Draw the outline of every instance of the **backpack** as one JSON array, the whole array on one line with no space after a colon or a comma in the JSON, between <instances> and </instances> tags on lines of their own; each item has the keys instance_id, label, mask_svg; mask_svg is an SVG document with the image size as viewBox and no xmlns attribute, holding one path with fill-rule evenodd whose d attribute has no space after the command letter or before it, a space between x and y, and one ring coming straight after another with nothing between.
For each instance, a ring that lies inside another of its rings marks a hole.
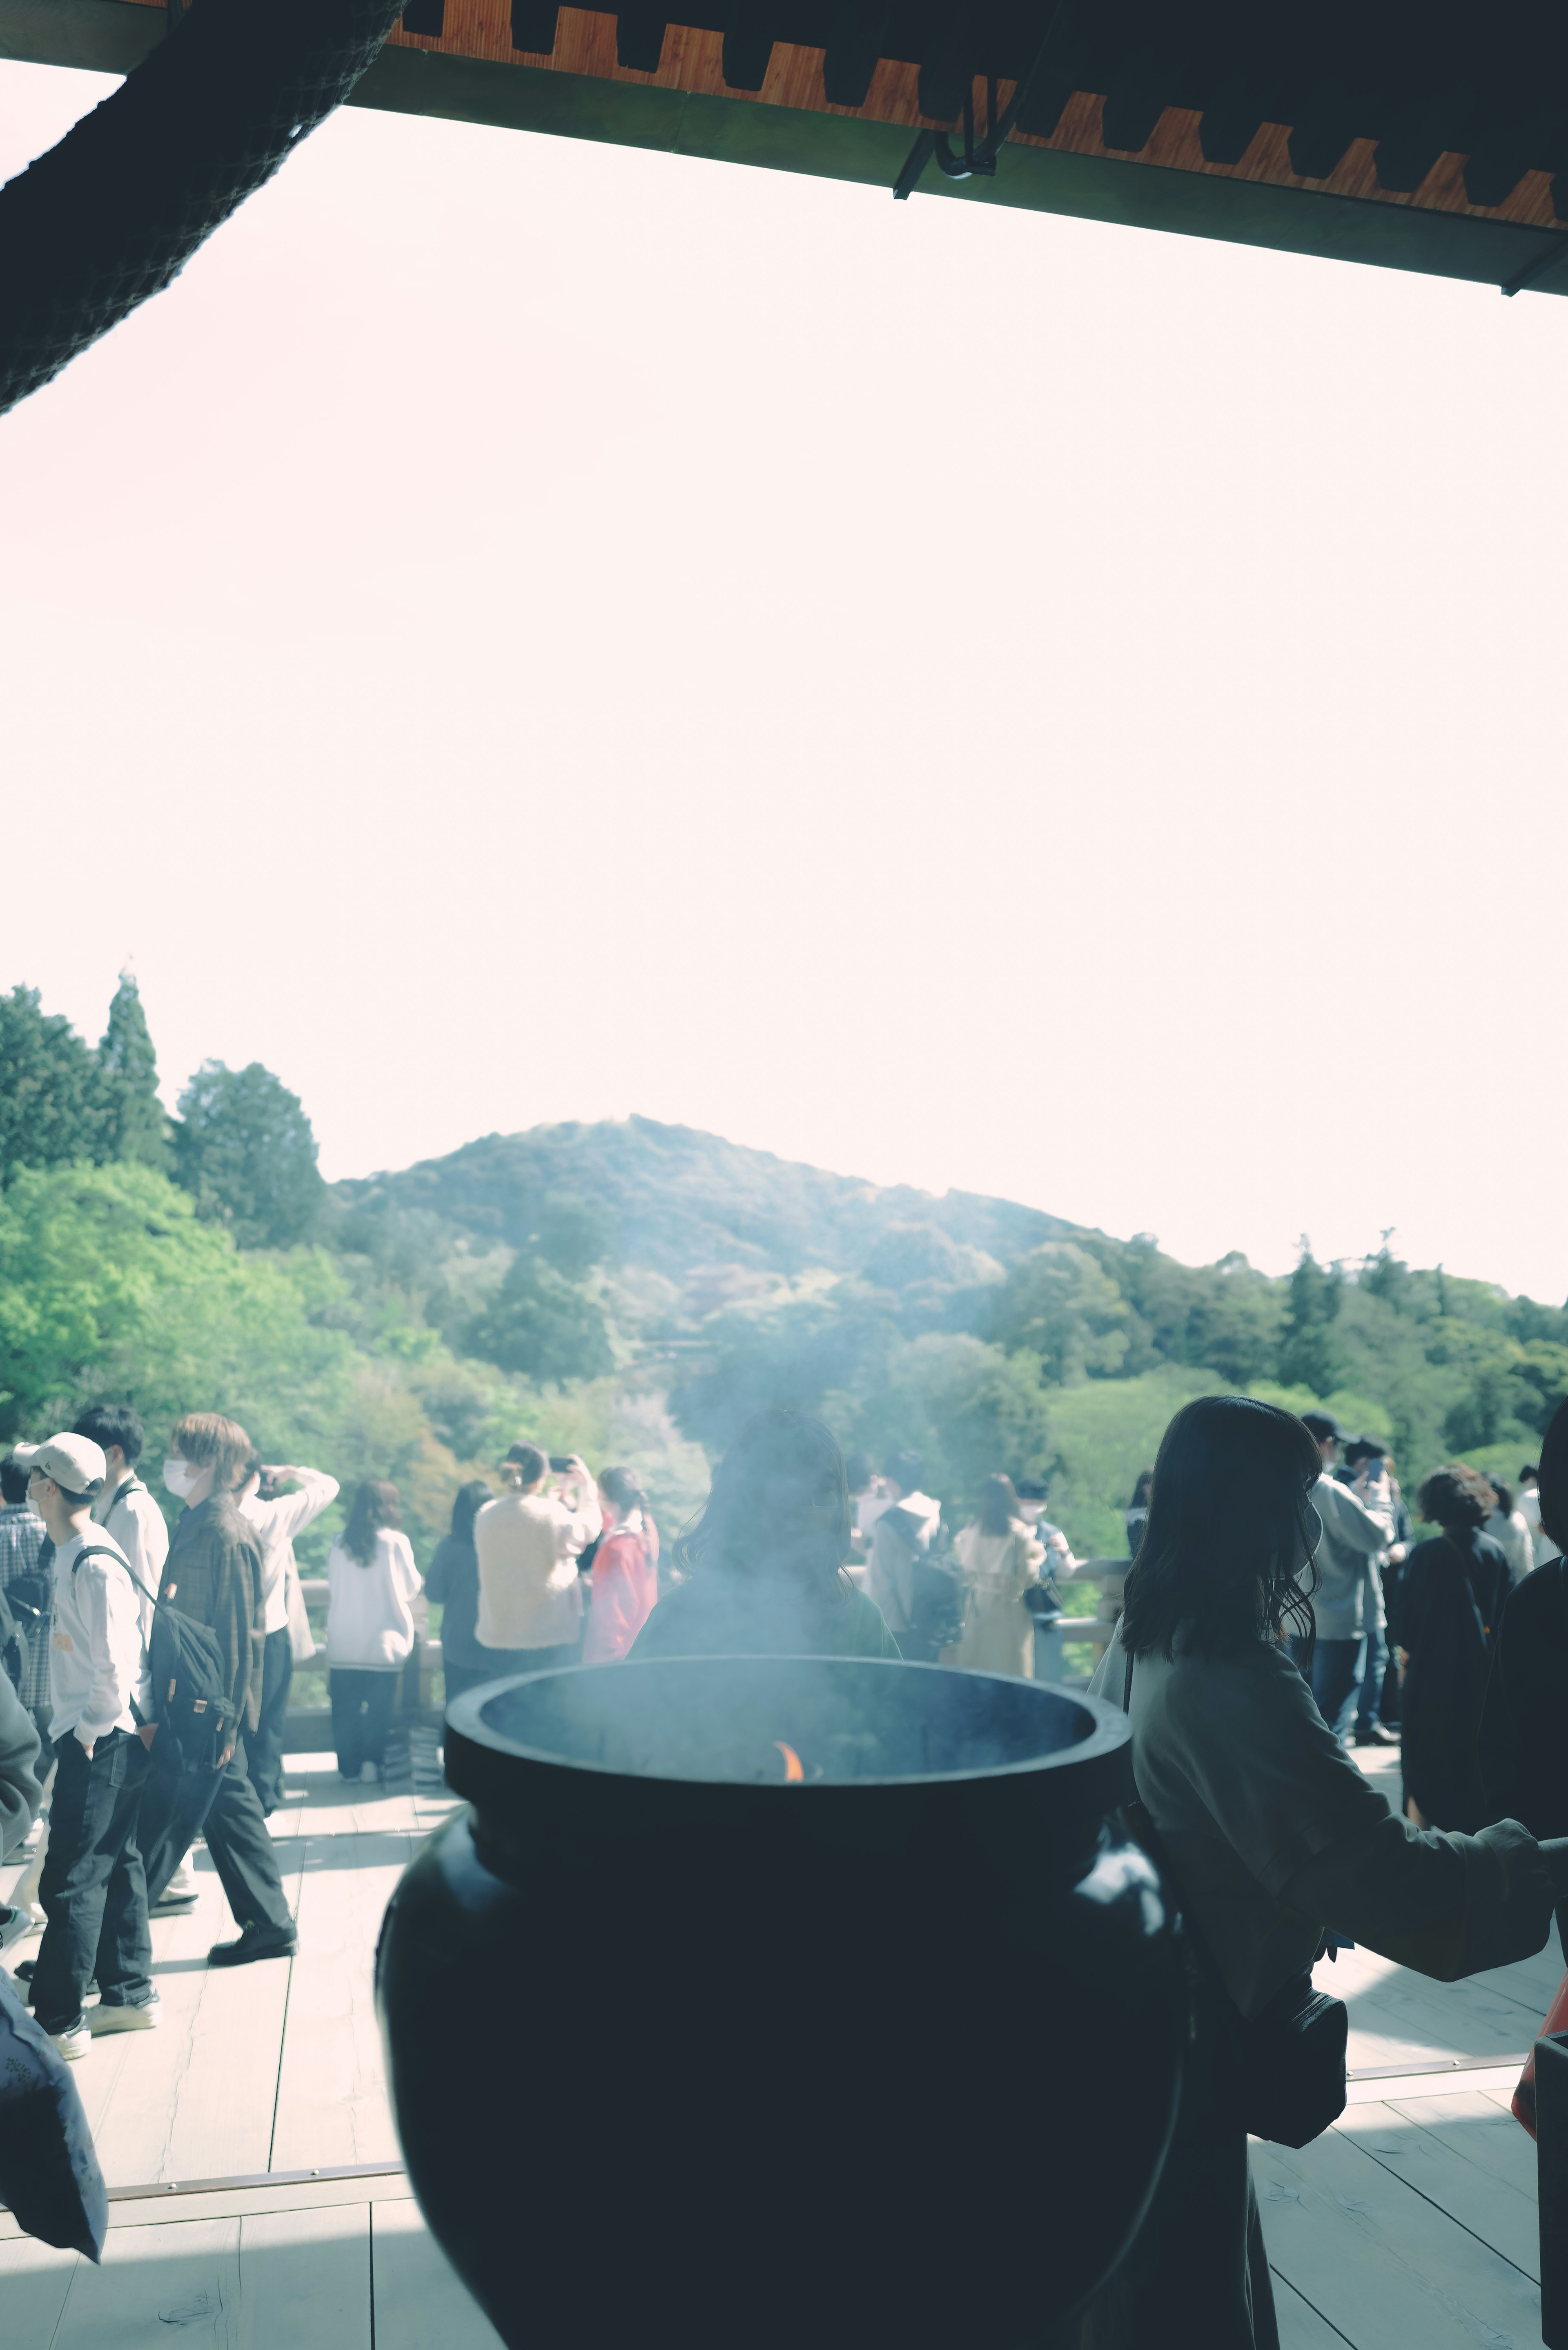
<instances>
[{"instance_id":1,"label":"backpack","mask_svg":"<svg viewBox=\"0 0 1568 2350\"><path fill-rule=\"evenodd\" d=\"M0 1587L0 1664L20 1695L26 1676L31 1656L30 1644L22 1625L17 1621L9 1604L7 1592Z\"/></svg>"},{"instance_id":2,"label":"backpack","mask_svg":"<svg viewBox=\"0 0 1568 2350\"><path fill-rule=\"evenodd\" d=\"M155 1614L149 1646L157 1759L161 1769L179 1773L212 1773L225 1746L233 1743L236 1724L231 1712L223 1651L213 1630L158 1598L140 1583L119 1551L105 1544L84 1544L72 1568L91 1555L104 1555L122 1565L135 1587L151 1602Z\"/></svg>"}]
</instances>

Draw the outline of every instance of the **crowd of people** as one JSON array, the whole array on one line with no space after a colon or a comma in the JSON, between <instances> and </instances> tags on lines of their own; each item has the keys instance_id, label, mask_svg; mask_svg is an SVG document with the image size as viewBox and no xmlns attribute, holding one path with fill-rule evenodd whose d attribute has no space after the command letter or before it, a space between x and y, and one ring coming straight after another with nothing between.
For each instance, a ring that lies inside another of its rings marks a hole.
<instances>
[{"instance_id":1,"label":"crowd of people","mask_svg":"<svg viewBox=\"0 0 1568 2350\"><path fill-rule=\"evenodd\" d=\"M0 1916L0 1951L39 1934L37 1954L15 1967L40 2025L71 2059L104 2034L156 2026L161 2007L151 1972L150 1918L192 1909L198 1894L186 1857L202 1838L239 1931L208 1953L223 1968L293 1954L297 1936L266 1822L284 1799L284 1733L295 1666L316 1653L293 1544L338 1497L337 1479L310 1465L265 1462L240 1425L216 1413L186 1414L171 1429L161 1482L177 1513L172 1527L139 1471L146 1432L130 1405L98 1404L46 1442L18 1446L0 1464L0 1856L27 1862ZM500 1463L500 1493L479 1481L462 1488L431 1566L430 1595L441 1601L448 1699L485 1679L569 1660L610 1661L628 1652L658 1596L659 1532L635 1472L609 1467L596 1482L579 1457L556 1461L522 1441ZM327 1558L326 1659L334 1747L345 1780L380 1782L399 1683L415 1647L421 1582L392 1482L362 1482Z\"/></svg>"},{"instance_id":2,"label":"crowd of people","mask_svg":"<svg viewBox=\"0 0 1568 2350\"><path fill-rule=\"evenodd\" d=\"M1220 2345L1268 2344L1269 2285L1235 2095L1235 2035L1297 2013L1331 1933L1446 1981L1541 1949L1568 1851L1568 1406L1515 1494L1459 1463L1425 1479L1417 1510L1436 1533L1418 1542L1386 1446L1242 1397L1207 1397L1181 1409L1131 1502L1125 1604L1093 1689L1130 1716L1134 1774L1151 1846L1179 1885L1199 1963L1192 2082L1155 2210L1085 2346L1152 2340L1159 2309L1185 2291ZM0 1464L0 1858L19 1849L53 1781L46 1828L0 1926L6 1945L42 1928L26 1978L36 2019L65 2056L159 2020L148 1920L193 1900L184 1858L202 1835L239 1930L209 1955L221 1967L291 1953L296 1937L266 1820L282 1797L284 1721L294 1666L313 1645L292 1544L338 1494L325 1471L262 1461L244 1429L217 1414L187 1414L171 1431L161 1483L179 1512L171 1528L139 1471L143 1430L130 1407L104 1405ZM333 1739L346 1781L381 1779L398 1684L414 1648L421 1590L439 1604L448 1705L508 1672L667 1656L774 1653L903 1659L1028 1678L1037 1627L1063 1614L1056 1575L1076 1565L1039 1481L992 1474L972 1516L950 1535L918 1453L846 1459L820 1420L773 1409L744 1429L715 1470L707 1503L661 1558L659 1527L636 1474L515 1442L489 1482L464 1484L422 1586L392 1482L362 1482L327 1557L326 1647ZM1403 1740L1404 1802L1392 1810L1345 1747Z\"/></svg>"}]
</instances>

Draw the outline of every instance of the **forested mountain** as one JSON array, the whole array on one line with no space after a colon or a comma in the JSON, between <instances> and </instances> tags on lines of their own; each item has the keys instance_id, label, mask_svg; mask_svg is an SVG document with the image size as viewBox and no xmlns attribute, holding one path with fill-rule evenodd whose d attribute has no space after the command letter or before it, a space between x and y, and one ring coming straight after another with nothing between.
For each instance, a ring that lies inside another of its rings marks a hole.
<instances>
[{"instance_id":1,"label":"forested mountain","mask_svg":"<svg viewBox=\"0 0 1568 2350\"><path fill-rule=\"evenodd\" d=\"M493 1135L400 1172L326 1186L303 1106L267 1070L206 1064L167 1118L134 980L124 980L96 1053L19 988L0 1008L0 1437L48 1432L94 1394L130 1395L161 1438L179 1409L213 1407L243 1419L270 1455L318 1460L344 1479L392 1474L422 1547L440 1530L456 1486L520 1434L639 1466L667 1520L683 1515L704 1490L708 1463L747 1414L772 1399L822 1411L848 1448L912 1444L927 1454L927 1482L959 1514L992 1467L1052 1475L1054 1510L1081 1552L1120 1548L1120 1510L1172 1409L1189 1394L1230 1385L1293 1403L1328 1401L1345 1421L1394 1441L1407 1488L1446 1455L1514 1472L1568 1387L1568 1312L1406 1265L1387 1250L1361 1264L1321 1267L1306 1249L1289 1280L1267 1279L1237 1256L1198 1269L1169 1259L1147 1234L1126 1243L1002 1200L875 1186L644 1118Z\"/></svg>"}]
</instances>

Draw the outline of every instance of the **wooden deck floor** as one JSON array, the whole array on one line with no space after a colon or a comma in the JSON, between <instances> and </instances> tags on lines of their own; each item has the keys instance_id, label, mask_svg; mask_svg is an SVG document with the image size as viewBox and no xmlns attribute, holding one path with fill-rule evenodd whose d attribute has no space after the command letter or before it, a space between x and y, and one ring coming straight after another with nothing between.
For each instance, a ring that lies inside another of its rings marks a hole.
<instances>
[{"instance_id":1,"label":"wooden deck floor","mask_svg":"<svg viewBox=\"0 0 1568 2350\"><path fill-rule=\"evenodd\" d=\"M99 2043L76 2071L110 2187L158 2188L361 2165L373 2169L357 2179L299 2179L116 2199L102 2267L31 2243L0 2213L0 2335L7 2350L135 2350L179 2338L246 2350L496 2350L497 2338L430 2240L399 2168L371 1999L370 1962L385 1900L415 1846L452 1808L446 1797L342 1786L329 1755L292 1759L289 1804L272 1822L301 1932L297 1959L227 1973L209 1971L203 1952L233 1927L203 1850L196 1855L201 1899L192 1917L153 1922L154 1970L165 2012L161 2029ZM1434 1985L1359 1950L1321 1967L1319 1981L1351 2004L1351 2104L1340 2125L1302 2153L1256 2144L1252 2157L1287 2350L1538 2350L1541 2344L1534 2147L1507 2110L1517 2070L1563 1971L1556 1939L1538 1960L1456 1986Z\"/></svg>"}]
</instances>

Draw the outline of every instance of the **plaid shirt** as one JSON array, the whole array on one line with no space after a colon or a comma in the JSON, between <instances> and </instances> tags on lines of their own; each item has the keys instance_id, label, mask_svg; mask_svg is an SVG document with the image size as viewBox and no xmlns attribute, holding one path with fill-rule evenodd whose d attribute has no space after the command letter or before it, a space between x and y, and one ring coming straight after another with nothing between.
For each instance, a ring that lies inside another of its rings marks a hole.
<instances>
[{"instance_id":1,"label":"plaid shirt","mask_svg":"<svg viewBox=\"0 0 1568 2350\"><path fill-rule=\"evenodd\" d=\"M0 1587L7 1586L16 1577L36 1574L47 1531L41 1519L26 1505L0 1506ZM18 1694L24 1706L33 1710L47 1708L51 1702L50 1659L53 1586L48 1578L45 1611L36 1625L29 1618L24 1626L30 1656Z\"/></svg>"}]
</instances>

